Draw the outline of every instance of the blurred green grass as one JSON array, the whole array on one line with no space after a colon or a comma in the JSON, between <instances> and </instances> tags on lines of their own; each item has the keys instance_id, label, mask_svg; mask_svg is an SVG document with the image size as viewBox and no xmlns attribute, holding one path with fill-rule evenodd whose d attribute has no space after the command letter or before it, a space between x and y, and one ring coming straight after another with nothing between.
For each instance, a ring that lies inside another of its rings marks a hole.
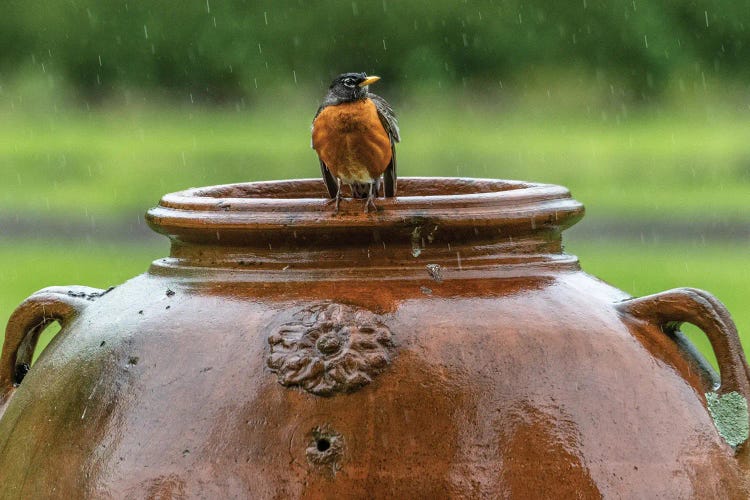
<instances>
[{"instance_id":1,"label":"blurred green grass","mask_svg":"<svg viewBox=\"0 0 750 500\"><path fill-rule=\"evenodd\" d=\"M681 286L690 286L705 289L714 294L730 309L737 324L745 346L750 345L750 311L747 307L747 284L750 280L750 261L745 244L682 245L670 243L630 243L622 241L600 242L567 240L566 251L578 255L584 270L636 296L645 295ZM151 261L165 255L168 251L167 241L155 239L147 242L107 243L28 241L0 242L0 259L5 265L0 273L0 323L5 324L13 309L31 293L46 286L79 284L103 288L119 284L147 270ZM710 346L704 336L694 328L687 326L685 330L708 359L713 359ZM58 329L50 327L39 344L44 346Z\"/></svg>"},{"instance_id":2,"label":"blurred green grass","mask_svg":"<svg viewBox=\"0 0 750 500\"><path fill-rule=\"evenodd\" d=\"M750 125L744 113L680 114L676 112L602 116L548 114L533 116L520 112L505 113L502 107L465 104L434 106L408 104L400 107L403 141L398 148L400 176L449 175L519 179L562 184L587 205L592 216L658 219L666 212L681 219L747 219L746 207L750 188ZM37 217L64 215L69 218L139 213L156 203L163 193L199 185L320 175L315 155L309 147L310 121L315 106L291 105L282 112L272 108L233 111L194 107L171 109L109 109L104 112L66 112L37 115L18 112L6 114L0 123L0 171L6 187L0 193L0 211Z\"/></svg>"}]
</instances>

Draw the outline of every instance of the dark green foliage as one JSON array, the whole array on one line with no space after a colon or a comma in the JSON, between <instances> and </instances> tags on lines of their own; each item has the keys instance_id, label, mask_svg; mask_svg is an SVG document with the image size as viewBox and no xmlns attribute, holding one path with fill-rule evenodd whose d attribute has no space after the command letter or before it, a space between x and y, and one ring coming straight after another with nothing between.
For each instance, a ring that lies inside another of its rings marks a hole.
<instances>
[{"instance_id":1,"label":"dark green foliage","mask_svg":"<svg viewBox=\"0 0 750 500\"><path fill-rule=\"evenodd\" d=\"M195 97L216 100L252 95L253 88L281 83L324 87L333 75L343 71L375 71L387 78L397 75L406 85L426 79L448 85L478 82L491 83L522 78L525 72L542 67L573 67L578 71L619 81L634 99L657 95L673 72L717 72L726 77L750 74L750 10L746 3L727 0L666 0L652 3L639 0L579 0L571 2L551 2L547 0L441 0L398 2L391 0L369 1L300 0L296 1L197 0L192 2L120 0L6 0L0 20L0 70L4 76L28 64L45 64L51 71L64 75L80 92L91 96L104 95L122 85L193 93Z\"/></svg>"}]
</instances>

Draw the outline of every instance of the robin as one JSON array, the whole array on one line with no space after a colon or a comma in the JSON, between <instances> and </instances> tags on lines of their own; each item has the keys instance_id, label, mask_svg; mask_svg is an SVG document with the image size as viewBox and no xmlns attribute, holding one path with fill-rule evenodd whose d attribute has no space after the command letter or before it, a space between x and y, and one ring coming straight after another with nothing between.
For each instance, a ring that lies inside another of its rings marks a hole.
<instances>
[{"instance_id":1,"label":"robin","mask_svg":"<svg viewBox=\"0 0 750 500\"><path fill-rule=\"evenodd\" d=\"M399 129L394 111L382 97L369 92L369 85L378 81L380 77L368 76L364 73L344 73L334 79L314 118L312 129L312 146L318 154L322 173L329 195L335 202L335 212L338 213L342 182L350 186L353 198L367 199L365 206L365 214L371 207L376 210L374 199L379 194L382 175L385 197L395 197L397 184L395 143L400 141Z\"/></svg>"}]
</instances>

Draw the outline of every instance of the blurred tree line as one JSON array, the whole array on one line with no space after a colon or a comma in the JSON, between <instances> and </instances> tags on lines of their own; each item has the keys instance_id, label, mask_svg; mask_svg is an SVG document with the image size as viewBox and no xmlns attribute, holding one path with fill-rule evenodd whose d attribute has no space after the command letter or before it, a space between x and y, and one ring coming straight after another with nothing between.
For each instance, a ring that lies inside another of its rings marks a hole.
<instances>
[{"instance_id":1,"label":"blurred tree line","mask_svg":"<svg viewBox=\"0 0 750 500\"><path fill-rule=\"evenodd\" d=\"M0 19L0 84L25 71L42 71L59 77L87 98L105 97L120 88L160 89L216 101L253 95L254 88L278 85L324 85L339 71L363 70L397 78L403 87L427 82L445 85L513 83L529 70L548 67L582 72L618 82L634 99L658 96L671 77L678 73L699 78L709 73L740 80L750 74L750 9L745 1L719 0L577 0L569 2L542 0L439 0L398 2L394 0L298 0L294 1L198 0L177 3L172 0L5 0Z\"/></svg>"}]
</instances>

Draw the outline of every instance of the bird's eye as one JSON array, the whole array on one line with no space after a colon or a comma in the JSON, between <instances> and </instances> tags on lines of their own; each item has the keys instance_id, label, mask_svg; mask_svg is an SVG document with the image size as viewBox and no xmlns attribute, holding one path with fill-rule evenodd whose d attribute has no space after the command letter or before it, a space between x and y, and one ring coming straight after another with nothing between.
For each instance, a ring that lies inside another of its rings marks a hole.
<instances>
[{"instance_id":1,"label":"bird's eye","mask_svg":"<svg viewBox=\"0 0 750 500\"><path fill-rule=\"evenodd\" d=\"M344 85L348 87L353 87L355 86L355 82L354 79L350 78L348 78L344 80Z\"/></svg>"}]
</instances>

